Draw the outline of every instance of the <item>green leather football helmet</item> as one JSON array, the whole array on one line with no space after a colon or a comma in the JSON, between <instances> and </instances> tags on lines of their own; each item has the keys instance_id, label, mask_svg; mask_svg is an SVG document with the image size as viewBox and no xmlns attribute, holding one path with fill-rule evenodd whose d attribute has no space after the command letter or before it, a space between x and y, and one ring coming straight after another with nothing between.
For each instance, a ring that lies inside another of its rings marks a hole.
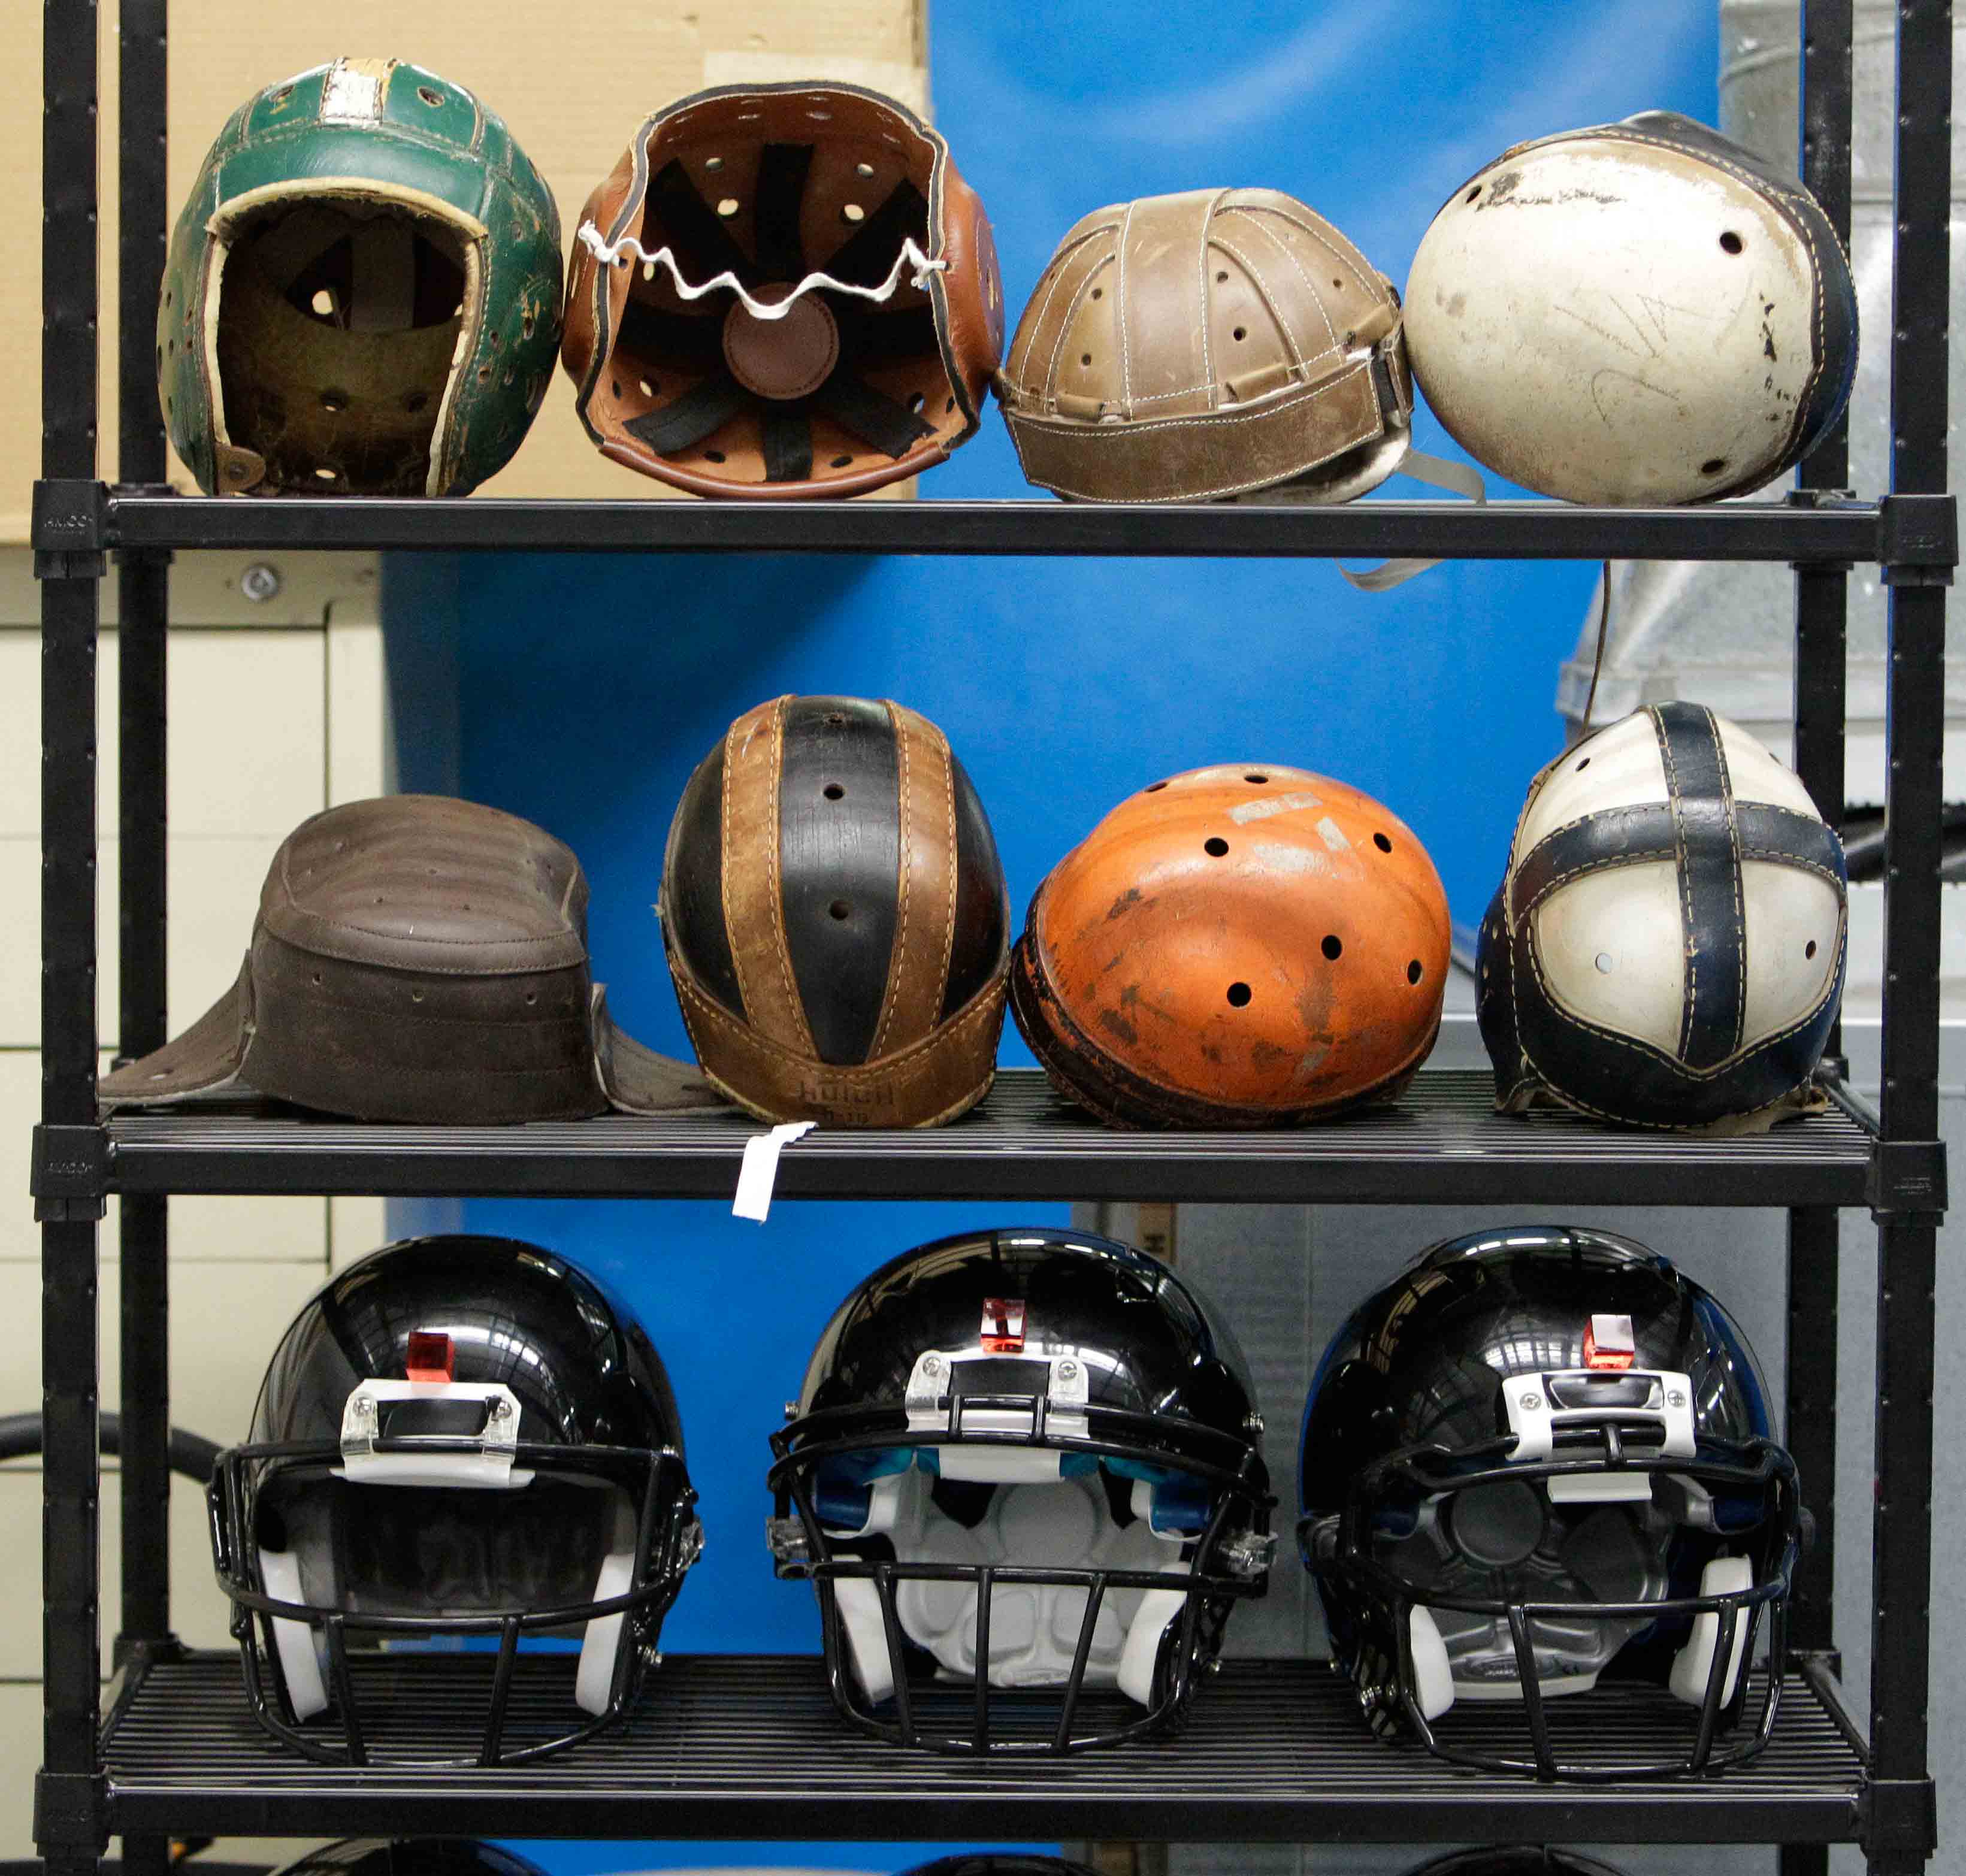
<instances>
[{"instance_id":1,"label":"green leather football helmet","mask_svg":"<svg viewBox=\"0 0 1966 1876\"><path fill-rule=\"evenodd\" d=\"M546 184L501 120L465 89L400 60L341 59L266 89L234 114L210 150L176 226L160 297L156 354L161 398L170 438L203 489L211 493L411 495L466 494L508 462L524 436L554 370L560 335L562 266L558 214Z\"/></svg>"}]
</instances>

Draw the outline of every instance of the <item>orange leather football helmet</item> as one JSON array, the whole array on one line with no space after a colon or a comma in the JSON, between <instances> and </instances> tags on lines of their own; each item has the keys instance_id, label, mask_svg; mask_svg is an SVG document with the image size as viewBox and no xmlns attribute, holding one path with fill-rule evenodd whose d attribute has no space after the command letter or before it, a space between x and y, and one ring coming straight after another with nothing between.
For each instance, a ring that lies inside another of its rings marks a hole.
<instances>
[{"instance_id":1,"label":"orange leather football helmet","mask_svg":"<svg viewBox=\"0 0 1966 1876\"><path fill-rule=\"evenodd\" d=\"M1252 764L1211 766L1153 783L1120 805L1052 870L1035 896L1012 962L1012 1004L1020 1029L1061 1091L1117 1126L1246 1128L1299 1123L1397 1094L1431 1049L1439 1026L1451 945L1448 907L1439 875L1418 837L1384 805L1341 782L1294 768Z\"/></svg>"}]
</instances>

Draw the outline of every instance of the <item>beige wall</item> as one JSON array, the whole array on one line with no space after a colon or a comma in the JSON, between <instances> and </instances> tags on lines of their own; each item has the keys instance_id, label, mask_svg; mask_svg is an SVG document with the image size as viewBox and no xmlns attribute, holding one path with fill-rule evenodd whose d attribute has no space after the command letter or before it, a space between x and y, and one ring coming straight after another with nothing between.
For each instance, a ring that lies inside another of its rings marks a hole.
<instances>
[{"instance_id":1,"label":"beige wall","mask_svg":"<svg viewBox=\"0 0 1966 1876\"><path fill-rule=\"evenodd\" d=\"M385 766L382 637L372 556L259 556L279 578L279 593L256 603L243 597L239 577L250 557L182 555L175 569L169 681L169 1020L175 1032L203 1011L236 972L270 856L296 821L331 803L382 791ZM221 1442L242 1435L266 1360L279 1332L337 1259L358 1256L387 1235L382 1201L282 1198L178 1199L172 1206L172 1410L175 1423ZM31 1410L39 1400L39 1246L27 1194L30 1134L38 1102L38 642L28 555L0 551L0 901L9 911L8 940L0 951L0 1317L21 1330L0 1340L0 1413ZM32 1771L40 1759L40 1470L22 1462L0 1466L0 1860L29 1855ZM100 675L101 1030L107 1060L116 1019L116 636L103 633ZM227 1646L224 1602L214 1585L199 1492L182 1480L174 1486L172 1556L176 1626L187 1641ZM101 1350L103 1405L118 1404L117 1209L113 1201L102 1237ZM113 1465L105 1478L102 1537L105 1663L118 1615L119 1507Z\"/></svg>"},{"instance_id":2,"label":"beige wall","mask_svg":"<svg viewBox=\"0 0 1966 1876\"><path fill-rule=\"evenodd\" d=\"M169 205L175 216L211 140L232 110L262 86L340 54L390 54L411 60L469 87L504 118L554 189L569 245L588 192L610 171L640 121L658 105L711 84L829 76L868 85L927 108L925 0L582 0L547 11L530 0L337 0L335 5L241 6L237 0L174 0L170 9ZM511 465L485 487L494 495L632 498L673 492L598 458L573 413L570 382L559 373L526 442ZM38 332L40 305L38 194L41 120L38 109L0 112L0 185L18 211L14 266L0 273L0 330L26 337ZM40 431L38 345L28 343L15 369L0 376L0 438L10 439L0 476L0 543L24 542ZM116 0L104 0L102 305L115 305ZM0 7L0 45L18 79L39 72L39 6ZM114 321L103 321L103 459L106 474L115 468ZM172 479L191 488L181 466Z\"/></svg>"}]
</instances>

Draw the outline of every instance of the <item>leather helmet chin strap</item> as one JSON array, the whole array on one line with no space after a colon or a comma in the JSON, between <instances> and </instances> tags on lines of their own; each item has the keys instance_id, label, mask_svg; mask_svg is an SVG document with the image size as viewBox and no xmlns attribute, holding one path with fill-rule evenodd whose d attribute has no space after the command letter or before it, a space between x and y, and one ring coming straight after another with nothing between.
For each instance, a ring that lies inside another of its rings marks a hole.
<instances>
[{"instance_id":1,"label":"leather helmet chin strap","mask_svg":"<svg viewBox=\"0 0 1966 1876\"><path fill-rule=\"evenodd\" d=\"M1436 487L1485 506L1487 497L1484 484L1478 472L1469 465L1409 447L1397 466L1397 472L1428 485ZM1438 558L1394 557L1373 567L1355 572L1339 565L1337 570L1355 589L1373 593L1387 591L1439 564Z\"/></svg>"}]
</instances>

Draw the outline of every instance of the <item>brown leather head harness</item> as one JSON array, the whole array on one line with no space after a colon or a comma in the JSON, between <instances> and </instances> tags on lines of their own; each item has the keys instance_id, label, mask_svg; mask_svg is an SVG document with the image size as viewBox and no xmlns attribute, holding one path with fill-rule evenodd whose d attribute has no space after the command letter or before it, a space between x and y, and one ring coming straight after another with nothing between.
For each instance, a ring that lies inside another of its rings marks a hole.
<instances>
[{"instance_id":1,"label":"brown leather head harness","mask_svg":"<svg viewBox=\"0 0 1966 1876\"><path fill-rule=\"evenodd\" d=\"M1327 777L1272 764L1205 768L1155 783L1120 804L1051 872L1034 898L1012 963L1012 1003L1020 1029L1061 1091L1118 1126L1241 1129L1301 1123L1397 1094L1432 1049L1440 1017L1451 943L1445 894L1426 849L1401 820L1368 795Z\"/></svg>"},{"instance_id":2,"label":"brown leather head harness","mask_svg":"<svg viewBox=\"0 0 1966 1876\"><path fill-rule=\"evenodd\" d=\"M404 795L344 804L308 818L282 843L267 875L250 948L234 986L191 1028L159 1050L103 1079L100 1095L111 1106L162 1104L237 1088L352 1118L460 1124L582 1117L614 1107L635 1113L717 1105L715 1094L684 1065L653 1054L616 1029L590 971L585 936L587 882L572 852L534 824L489 807L450 798Z\"/></svg>"},{"instance_id":3,"label":"brown leather head harness","mask_svg":"<svg viewBox=\"0 0 1966 1876\"><path fill-rule=\"evenodd\" d=\"M783 698L740 717L690 779L672 826L663 870L663 929L672 978L704 1075L718 1090L760 1118L875 1127L937 1124L966 1111L990 1087L1004 1014L1009 919L1004 883L988 822L970 782L936 726L898 704L840 697Z\"/></svg>"},{"instance_id":4,"label":"brown leather head harness","mask_svg":"<svg viewBox=\"0 0 1966 1876\"><path fill-rule=\"evenodd\" d=\"M1003 340L1002 292L988 221L936 133L896 101L850 85L809 83L720 88L682 99L649 118L613 172L589 198L577 229L562 353L584 424L604 455L698 495L775 498L856 495L931 467L974 433Z\"/></svg>"}]
</instances>

